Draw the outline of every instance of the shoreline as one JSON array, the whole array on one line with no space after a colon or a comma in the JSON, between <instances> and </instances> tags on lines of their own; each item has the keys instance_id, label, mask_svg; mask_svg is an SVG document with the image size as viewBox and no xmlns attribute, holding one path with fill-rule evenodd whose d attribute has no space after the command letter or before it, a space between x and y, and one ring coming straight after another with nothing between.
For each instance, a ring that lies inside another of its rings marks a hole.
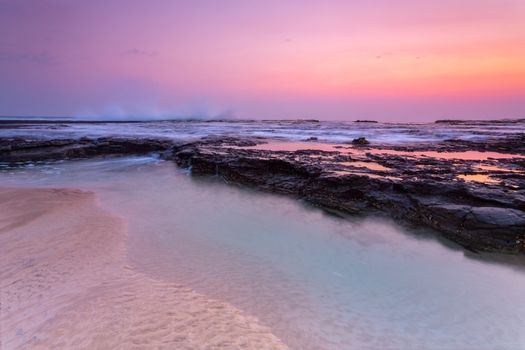
<instances>
[{"instance_id":1,"label":"shoreline","mask_svg":"<svg viewBox=\"0 0 525 350\"><path fill-rule=\"evenodd\" d=\"M517 254L525 253L525 135L513 135L488 142L480 142L455 140L438 143L426 143L412 146L332 144L302 141L303 148L271 148L273 140L264 138L206 137L187 142L156 138L132 138L116 137L42 140L32 139L0 138L0 161L7 166L22 166L27 163L112 156L141 155L154 153L164 160L172 161L180 167L189 169L193 176L218 176L229 182L263 191L290 195L326 209L357 215L375 213L385 215L405 225L429 228L468 250Z\"/></svg>"},{"instance_id":2,"label":"shoreline","mask_svg":"<svg viewBox=\"0 0 525 350\"><path fill-rule=\"evenodd\" d=\"M34 348L102 348L140 346L154 346L162 348L208 348L287 349L285 345L254 317L246 315L240 310L229 304L208 298L180 285L157 280L133 270L127 262L126 223L96 205L95 194L75 189L0 188L0 229L2 298L2 312L0 316L0 328L2 332L2 346L13 348L30 346Z\"/></svg>"}]
</instances>

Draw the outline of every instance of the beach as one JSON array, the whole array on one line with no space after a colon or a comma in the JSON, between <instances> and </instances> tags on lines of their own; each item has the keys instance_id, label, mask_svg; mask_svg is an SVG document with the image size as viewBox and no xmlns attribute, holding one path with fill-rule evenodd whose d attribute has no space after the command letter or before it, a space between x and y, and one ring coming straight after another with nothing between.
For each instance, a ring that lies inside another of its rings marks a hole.
<instances>
[{"instance_id":1,"label":"beach","mask_svg":"<svg viewBox=\"0 0 525 350\"><path fill-rule=\"evenodd\" d=\"M1 340L3 349L93 348L274 349L326 350L515 349L524 348L525 280L523 245L524 152L521 131L524 123L429 124L420 130L414 125L363 124L312 122L252 122L248 123L208 122L45 124L20 124L0 129L0 178ZM424 141L398 140L394 134L402 129ZM346 143L315 140L314 134L332 139L344 136ZM259 136L262 131L270 135L287 132L287 138ZM179 136L178 129L185 129L194 136ZM374 134L397 141L381 142ZM349 140L357 132L365 137ZM237 126L240 132L228 135Z\"/></svg>"},{"instance_id":2,"label":"beach","mask_svg":"<svg viewBox=\"0 0 525 350\"><path fill-rule=\"evenodd\" d=\"M525 35L525 0L399 1L163 1L4 1L0 0L0 83L0 350L174 349L181 350L525 350Z\"/></svg>"},{"instance_id":3,"label":"beach","mask_svg":"<svg viewBox=\"0 0 525 350\"><path fill-rule=\"evenodd\" d=\"M126 236L126 222L100 208L94 193L70 189L0 188L0 239L1 279L0 349L46 349L55 348L98 349L164 348L191 349L286 349L285 345L257 320L229 304L208 298L182 285L155 279L133 270L127 262Z\"/></svg>"}]
</instances>

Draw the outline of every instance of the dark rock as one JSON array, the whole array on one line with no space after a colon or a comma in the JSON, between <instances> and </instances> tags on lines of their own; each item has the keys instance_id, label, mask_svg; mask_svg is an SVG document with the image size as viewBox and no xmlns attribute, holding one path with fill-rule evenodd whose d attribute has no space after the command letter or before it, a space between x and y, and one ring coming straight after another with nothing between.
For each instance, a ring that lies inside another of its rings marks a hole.
<instances>
[{"instance_id":1,"label":"dark rock","mask_svg":"<svg viewBox=\"0 0 525 350\"><path fill-rule=\"evenodd\" d=\"M173 142L168 140L146 139L106 138L90 139L84 138L76 140L71 139L51 140L28 140L13 138L11 139L0 139L0 162L11 163L9 164L31 161L38 161L80 158L105 155L121 155L142 154L166 151L174 146Z\"/></svg>"},{"instance_id":2,"label":"dark rock","mask_svg":"<svg viewBox=\"0 0 525 350\"><path fill-rule=\"evenodd\" d=\"M364 137L360 137L352 140L352 144L357 145L368 145L370 142Z\"/></svg>"},{"instance_id":3,"label":"dark rock","mask_svg":"<svg viewBox=\"0 0 525 350\"><path fill-rule=\"evenodd\" d=\"M351 153L353 147L341 146L332 151L312 149L293 152L260 150L250 147L262 142L258 139L244 139L228 137L207 137L195 142L179 144L169 140L118 138L43 140L27 140L16 138L0 139L0 162L15 164L20 162L91 157L110 155L144 154L154 152L160 153L163 158L175 161L179 166L191 169L191 174L219 176L229 182L271 192L288 194L322 207L355 214L381 213L407 224L432 228L453 241L473 251L492 251L512 253L525 252L525 177L521 172L523 159L489 160L489 164L501 170L489 174L498 178L495 183L459 182L457 176L464 173L476 173L474 169L480 162L429 158L405 157L401 155L376 152L371 148L364 152ZM479 145L463 141L435 145L433 149L442 151L477 149ZM493 142L509 150L521 137L514 136ZM352 167L354 161L360 161L371 167ZM357 145L368 144L365 138L358 138ZM374 168L374 162L388 169Z\"/></svg>"},{"instance_id":4,"label":"dark rock","mask_svg":"<svg viewBox=\"0 0 525 350\"><path fill-rule=\"evenodd\" d=\"M386 154L382 156L374 155L374 160L393 168L388 175L400 177L402 181L367 173L343 172L326 172L332 167L339 166L337 161L348 162L349 157L331 152L309 151L283 152L230 148L209 142L197 143L176 152L174 158L180 166L191 166L193 175L217 175L232 183L240 184L271 192L290 194L323 207L353 214L384 213L402 222L433 228L448 238L473 251L494 251L512 253L525 252L525 214L524 210L525 193L519 190L510 196L499 185L492 187L482 184L473 184L456 181L454 177L458 167L445 160L432 160L435 167L443 166L444 171L438 170L439 176L428 170L416 171L408 160ZM419 175L405 178L405 172ZM325 157L321 167L318 162L319 157Z\"/></svg>"}]
</instances>

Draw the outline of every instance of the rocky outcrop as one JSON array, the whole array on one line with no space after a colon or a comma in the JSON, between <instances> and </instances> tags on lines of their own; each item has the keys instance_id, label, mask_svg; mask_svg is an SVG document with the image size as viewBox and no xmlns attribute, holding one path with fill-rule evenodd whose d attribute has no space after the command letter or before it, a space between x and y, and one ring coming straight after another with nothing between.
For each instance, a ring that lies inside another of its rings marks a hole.
<instances>
[{"instance_id":1,"label":"rocky outcrop","mask_svg":"<svg viewBox=\"0 0 525 350\"><path fill-rule=\"evenodd\" d=\"M352 140L352 144L357 145L368 145L370 142L364 137L360 137Z\"/></svg>"},{"instance_id":2,"label":"rocky outcrop","mask_svg":"<svg viewBox=\"0 0 525 350\"><path fill-rule=\"evenodd\" d=\"M429 143L418 143L407 146L403 145L395 146L389 146L386 148L402 151L410 150L411 151L429 151L448 152L469 151L494 152L516 154L525 154L525 133L518 133L499 138L493 138L481 141L457 139L449 139L437 144ZM381 145L377 145L377 147L382 147Z\"/></svg>"},{"instance_id":3,"label":"rocky outcrop","mask_svg":"<svg viewBox=\"0 0 525 350\"><path fill-rule=\"evenodd\" d=\"M181 166L190 168L193 175L217 175L229 182L253 187L261 190L292 195L323 207L354 214L384 214L411 225L429 227L440 232L446 237L473 251L492 251L512 253L525 252L525 177L517 181L524 187L518 190L509 190L501 184L490 186L480 183L469 183L452 178L455 166L449 165L449 170L435 173L429 170L426 176L414 177L413 165L402 159L395 159L386 155L382 161L391 165L398 164L387 175L379 176L377 172L357 172L329 171L330 167L339 164L338 158L348 164L348 157L328 152L317 151L273 152L246 149L221 145L216 146L209 142L205 144L196 143L177 148L172 158ZM318 161L323 155L327 160L323 162ZM393 181L392 176L398 176Z\"/></svg>"},{"instance_id":4,"label":"rocky outcrop","mask_svg":"<svg viewBox=\"0 0 525 350\"><path fill-rule=\"evenodd\" d=\"M15 165L26 162L105 156L143 154L155 152L185 168L191 169L191 173L196 176L210 175L219 176L228 182L271 192L291 195L330 210L358 215L371 213L391 217L405 224L431 228L453 241L472 251L485 251L515 253L525 253L525 158L487 159L482 163L490 167L490 171L478 168L481 162L457 159L451 160L428 157L408 157L400 153L373 152L379 150L365 145L332 147L328 150L324 147L293 151L266 150L255 147L263 141L259 139L219 138L210 137L187 143L177 143L170 140L113 138L46 140L0 139L0 162ZM490 182L469 181L461 178L465 173L490 177ZM448 144L447 150L457 151L468 149L468 143ZM443 145L437 144L434 149L442 150ZM507 140L509 148L512 142Z\"/></svg>"},{"instance_id":5,"label":"rocky outcrop","mask_svg":"<svg viewBox=\"0 0 525 350\"><path fill-rule=\"evenodd\" d=\"M91 139L87 138L75 139L41 140L30 140L15 138L8 139L0 139L0 161L8 164L52 160L82 158L106 155L121 155L144 154L152 152L160 152L168 150L173 146L173 142L167 140L147 139L117 138L101 138Z\"/></svg>"}]
</instances>

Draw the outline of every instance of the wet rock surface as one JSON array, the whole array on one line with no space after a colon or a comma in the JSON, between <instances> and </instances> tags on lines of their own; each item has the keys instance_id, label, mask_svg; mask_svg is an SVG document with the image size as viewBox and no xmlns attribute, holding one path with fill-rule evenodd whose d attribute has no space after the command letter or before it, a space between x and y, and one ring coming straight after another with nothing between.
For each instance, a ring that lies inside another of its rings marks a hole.
<instances>
[{"instance_id":1,"label":"wet rock surface","mask_svg":"<svg viewBox=\"0 0 525 350\"><path fill-rule=\"evenodd\" d=\"M168 140L146 139L122 138L99 138L63 139L53 140L10 138L0 138L0 162L13 165L18 163L65 159L84 158L95 156L112 155L125 155L142 154L165 151L173 147L173 142Z\"/></svg>"},{"instance_id":2,"label":"wet rock surface","mask_svg":"<svg viewBox=\"0 0 525 350\"><path fill-rule=\"evenodd\" d=\"M370 142L364 137L360 137L352 140L352 144L357 145L368 145Z\"/></svg>"},{"instance_id":3,"label":"wet rock surface","mask_svg":"<svg viewBox=\"0 0 525 350\"><path fill-rule=\"evenodd\" d=\"M0 162L10 165L17 165L29 162L113 155L130 155L157 152L165 159L174 161L181 167L191 169L191 174L219 176L228 182L271 192L291 195L327 209L359 215L372 213L389 216L403 223L420 227L430 227L469 250L514 253L525 253L525 152L523 135L480 143L464 141L446 141L441 143L404 146L339 144L331 145L309 142L294 147L270 147L274 141L260 138L206 137L193 142L176 142L171 140L130 138L91 138L51 140L34 140L11 138L0 138Z\"/></svg>"},{"instance_id":4,"label":"wet rock surface","mask_svg":"<svg viewBox=\"0 0 525 350\"><path fill-rule=\"evenodd\" d=\"M446 237L473 251L491 251L517 253L525 251L525 171L523 154L500 154L501 158L493 158L494 154L474 153L463 146L455 149L446 144L437 144L426 149L438 155L434 157L416 156L409 154L384 152L386 148L370 148L362 151L362 146L336 146L329 150L306 146L302 149L286 150L267 150L248 145L252 140L207 140L175 148L172 157L179 166L190 168L193 175L213 175L222 177L229 182L248 186L267 191L292 195L323 207L354 214L382 213L408 224L433 228ZM440 152L458 152L457 158L447 159L438 157ZM469 156L476 159L462 159L462 151L470 151Z\"/></svg>"}]
</instances>

